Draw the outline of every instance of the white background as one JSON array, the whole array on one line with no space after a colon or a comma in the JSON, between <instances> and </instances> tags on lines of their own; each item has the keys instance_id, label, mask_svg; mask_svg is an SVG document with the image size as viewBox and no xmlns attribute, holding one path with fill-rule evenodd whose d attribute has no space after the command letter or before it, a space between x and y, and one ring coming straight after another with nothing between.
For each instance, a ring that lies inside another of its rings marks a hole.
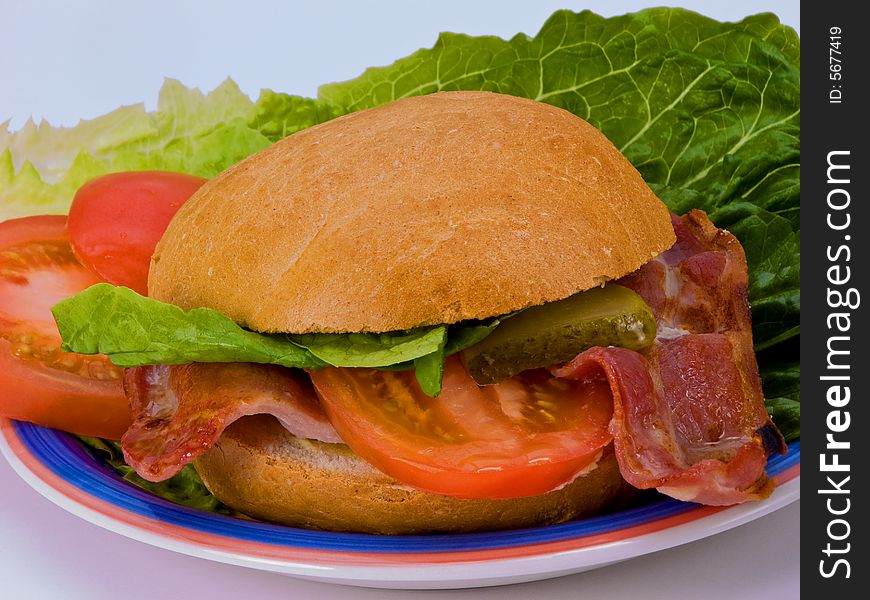
<instances>
[{"instance_id":1,"label":"white background","mask_svg":"<svg viewBox=\"0 0 870 600\"><path fill-rule=\"evenodd\" d=\"M123 104L143 102L152 110L164 76L208 91L230 75L253 98L262 87L311 97L319 84L358 76L367 66L384 65L421 47L430 47L441 30L508 37L520 32L535 34L549 14L558 8L589 9L608 16L658 4L654 1L518 2L473 1L407 2L165 2L32 2L0 0L0 121L10 118L13 130L31 116L58 125L74 125L79 119L96 117ZM210 600L292 598L481 598L714 599L795 598L799 597L799 502L737 529L697 542L587 573L554 580L495 589L424 593L374 591L312 583L178 555L124 538L74 518L34 493L0 460L0 598L124 599L201 596ZM737 20L748 14L769 10L799 31L799 1L731 0L727 2L673 2L722 20Z\"/></svg>"}]
</instances>

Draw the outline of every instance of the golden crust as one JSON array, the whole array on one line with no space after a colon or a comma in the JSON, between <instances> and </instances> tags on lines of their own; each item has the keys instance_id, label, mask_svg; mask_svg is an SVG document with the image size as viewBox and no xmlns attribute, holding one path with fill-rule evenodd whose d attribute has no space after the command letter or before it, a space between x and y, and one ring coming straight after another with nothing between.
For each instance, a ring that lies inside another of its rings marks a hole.
<instances>
[{"instance_id":1,"label":"golden crust","mask_svg":"<svg viewBox=\"0 0 870 600\"><path fill-rule=\"evenodd\" d=\"M464 500L414 490L378 471L344 445L323 443L299 439L288 432L272 417L259 415L241 419L227 429L217 444L195 462L196 469L211 492L224 503L238 511L256 518L291 525L331 530L386 534L401 534L431 532L457 532L516 528L561 522L597 513L605 507L617 505L636 491L622 481L611 445L595 469L562 489L536 497L501 500Z\"/></svg>"},{"instance_id":2,"label":"golden crust","mask_svg":"<svg viewBox=\"0 0 870 600\"><path fill-rule=\"evenodd\" d=\"M531 100L484 92L450 92L400 100L381 107L351 114L297 133L235 165L201 188L178 212L152 257L149 291L152 296L188 309L205 305L221 311L239 323L258 331L309 332L387 331L494 316L559 299L629 273L674 243L674 235L666 207L648 188L636 170L597 129L565 110Z\"/></svg>"}]
</instances>

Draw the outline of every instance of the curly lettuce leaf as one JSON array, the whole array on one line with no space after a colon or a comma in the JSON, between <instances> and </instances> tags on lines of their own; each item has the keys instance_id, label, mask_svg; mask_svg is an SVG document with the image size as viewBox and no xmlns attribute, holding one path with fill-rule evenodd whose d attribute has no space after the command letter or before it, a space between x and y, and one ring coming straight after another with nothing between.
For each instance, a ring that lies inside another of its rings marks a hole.
<instances>
[{"instance_id":1,"label":"curly lettuce leaf","mask_svg":"<svg viewBox=\"0 0 870 600\"><path fill-rule=\"evenodd\" d=\"M330 103L314 99L274 92L270 90L262 90L260 96L255 105L253 115L250 122L252 127L274 142L303 129L329 120L345 113Z\"/></svg>"},{"instance_id":2,"label":"curly lettuce leaf","mask_svg":"<svg viewBox=\"0 0 870 600\"><path fill-rule=\"evenodd\" d=\"M37 125L30 121L19 131L12 133L0 130L0 148L6 148L0 156L0 220L29 214L66 213L77 188L89 179L109 172L130 170L157 169L183 172L209 178L250 154L269 145L272 141L251 124L258 119L258 108L230 79L208 94L186 87L176 80L167 79L160 92L157 110L149 113L140 105L126 106L96 119L84 121L72 128L53 127L44 122Z\"/></svg>"}]
</instances>

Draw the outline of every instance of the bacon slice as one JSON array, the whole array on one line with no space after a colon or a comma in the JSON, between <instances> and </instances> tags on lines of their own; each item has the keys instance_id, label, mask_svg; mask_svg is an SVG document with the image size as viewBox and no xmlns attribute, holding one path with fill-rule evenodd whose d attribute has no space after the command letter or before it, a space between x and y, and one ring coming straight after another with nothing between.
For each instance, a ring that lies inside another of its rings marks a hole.
<instances>
[{"instance_id":1,"label":"bacon slice","mask_svg":"<svg viewBox=\"0 0 870 600\"><path fill-rule=\"evenodd\" d=\"M341 441L322 409L306 375L281 367L248 363L196 363L176 366L159 365L126 369L124 387L131 404L134 422L121 439L125 459L142 477L151 481L159 481L169 478L213 445L227 426L243 416L264 413L273 414L294 436L334 443Z\"/></svg>"},{"instance_id":2,"label":"bacon slice","mask_svg":"<svg viewBox=\"0 0 870 600\"><path fill-rule=\"evenodd\" d=\"M767 497L774 487L764 470L768 453L787 451L782 436L767 416L752 344L750 314L747 299L748 277L743 249L730 233L716 228L702 211L693 211L684 217L672 217L678 241L672 248L618 283L632 288L647 301L657 318L659 333L653 346L641 353L619 348L593 348L583 353L568 364L553 370L555 376L576 379L606 375L614 396L614 414L610 426L623 478L638 488L653 488L679 499L715 505L728 505Z\"/></svg>"}]
</instances>

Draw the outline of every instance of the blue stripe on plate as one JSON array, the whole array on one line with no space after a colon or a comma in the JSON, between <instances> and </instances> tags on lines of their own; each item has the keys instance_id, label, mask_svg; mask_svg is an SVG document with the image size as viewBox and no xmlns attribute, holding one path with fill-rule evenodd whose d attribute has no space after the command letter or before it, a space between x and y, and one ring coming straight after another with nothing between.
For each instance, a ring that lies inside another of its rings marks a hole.
<instances>
[{"instance_id":1,"label":"blue stripe on plate","mask_svg":"<svg viewBox=\"0 0 870 600\"><path fill-rule=\"evenodd\" d=\"M391 553L444 552L493 549L568 540L612 531L653 521L691 510L698 505L664 498L649 504L612 514L556 525L517 530L467 534L392 536L322 532L243 520L180 506L152 495L125 481L105 463L91 454L72 435L22 422L14 422L14 428L23 444L41 463L66 482L95 497L126 511L179 527L252 542L326 551ZM775 475L800 462L800 441L789 444L787 455L772 457L768 464L768 474Z\"/></svg>"}]
</instances>

